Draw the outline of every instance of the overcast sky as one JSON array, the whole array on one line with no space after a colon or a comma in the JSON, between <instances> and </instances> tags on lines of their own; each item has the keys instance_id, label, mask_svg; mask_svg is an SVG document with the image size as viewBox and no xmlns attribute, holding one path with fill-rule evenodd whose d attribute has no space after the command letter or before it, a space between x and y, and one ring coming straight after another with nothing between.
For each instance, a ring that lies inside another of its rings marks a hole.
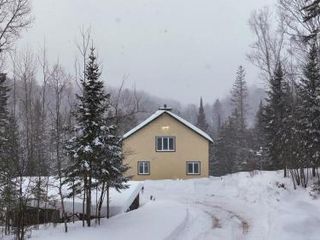
<instances>
[{"instance_id":1,"label":"overcast sky","mask_svg":"<svg viewBox=\"0 0 320 240\"><path fill-rule=\"evenodd\" d=\"M33 27L24 34L20 46L38 49L45 39L51 62L58 60L72 73L74 72L73 64L77 51L75 44L81 26L92 26L94 39L103 68L103 78L110 86L118 86L123 76L127 74L126 86L131 88L134 84L137 89L146 91L157 96L174 99L184 103L198 103L199 97L203 96L206 102L213 102L215 98L223 96L229 92L235 77L236 68L240 65L244 65L247 70L247 80L249 84L261 84L257 76L257 70L246 61L246 54L249 45L253 39L248 26L248 19L252 10L271 4L276 0L129 0L33 0L33 13L35 20Z\"/></svg>"}]
</instances>

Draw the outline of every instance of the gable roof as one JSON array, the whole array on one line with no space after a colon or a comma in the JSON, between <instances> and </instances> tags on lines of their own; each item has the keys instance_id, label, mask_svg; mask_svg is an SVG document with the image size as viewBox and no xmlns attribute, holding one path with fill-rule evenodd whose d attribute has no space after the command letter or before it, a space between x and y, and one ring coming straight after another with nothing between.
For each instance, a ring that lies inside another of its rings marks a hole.
<instances>
[{"instance_id":1,"label":"gable roof","mask_svg":"<svg viewBox=\"0 0 320 240\"><path fill-rule=\"evenodd\" d=\"M211 142L213 142L213 139L206 133L197 127L190 123L184 119L175 114L170 111L164 110L158 110L152 115L144 121L123 135L123 139L125 139L127 138L144 127L148 124L156 119L165 113L169 115L187 127L206 139Z\"/></svg>"}]
</instances>

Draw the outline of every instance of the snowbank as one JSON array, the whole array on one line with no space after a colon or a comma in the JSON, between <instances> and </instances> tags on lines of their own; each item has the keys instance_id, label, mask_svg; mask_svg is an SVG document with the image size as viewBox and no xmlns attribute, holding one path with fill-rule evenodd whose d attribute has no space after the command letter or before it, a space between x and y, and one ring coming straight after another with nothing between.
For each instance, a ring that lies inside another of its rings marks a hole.
<instances>
[{"instance_id":1,"label":"snowbank","mask_svg":"<svg viewBox=\"0 0 320 240\"><path fill-rule=\"evenodd\" d=\"M185 203L191 210L187 226L176 239L219 239L228 240L241 239L264 240L320 240L320 199L313 199L309 194L308 189L301 188L294 191L290 178L283 178L283 172L258 172L255 174L244 172L221 177L213 177L208 179L204 179L180 181L169 180L159 181L145 181L145 195L154 195L158 200L167 199Z\"/></svg>"},{"instance_id":2,"label":"snowbank","mask_svg":"<svg viewBox=\"0 0 320 240\"><path fill-rule=\"evenodd\" d=\"M116 216L107 220L103 220L100 226L90 228L82 228L81 223L69 224L69 233L67 234L63 233L63 226L59 225L55 228L51 227L42 229L38 231L34 231L32 235L32 239L55 240L97 240L104 239L121 240L125 239L154 240L171 240L174 233L186 221L187 215L187 210L184 205L175 202L167 201L153 201L147 203L141 208L128 213Z\"/></svg>"},{"instance_id":3,"label":"snowbank","mask_svg":"<svg viewBox=\"0 0 320 240\"><path fill-rule=\"evenodd\" d=\"M144 181L144 192L142 196L141 207L137 210L128 213L124 213L104 221L100 227L82 228L80 224L70 224L70 233L66 234L62 233L64 227L50 228L46 230L34 231L32 239L53 240L57 239L66 240L82 240L86 239L97 240L108 238L114 240L122 239L153 240L190 240L194 239L201 240L213 239L238 240L320 240L320 200L311 198L308 190L301 188L294 191L290 178L283 178L282 172L259 172L255 174L243 172L222 177L191 180L172 180ZM150 201L151 194L156 200Z\"/></svg>"}]
</instances>

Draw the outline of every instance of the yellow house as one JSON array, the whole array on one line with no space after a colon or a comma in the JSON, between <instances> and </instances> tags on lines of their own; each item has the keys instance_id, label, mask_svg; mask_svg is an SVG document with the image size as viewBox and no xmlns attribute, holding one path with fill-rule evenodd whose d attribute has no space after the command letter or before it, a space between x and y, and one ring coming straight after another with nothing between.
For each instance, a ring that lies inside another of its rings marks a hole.
<instances>
[{"instance_id":1,"label":"yellow house","mask_svg":"<svg viewBox=\"0 0 320 240\"><path fill-rule=\"evenodd\" d=\"M157 179L186 179L200 177L208 177L209 171L209 145L213 140L209 135L182 118L173 113L165 105L143 122L128 132L123 137L123 151L125 156L124 160L130 167L127 173L128 176L132 176L134 180Z\"/></svg>"}]
</instances>

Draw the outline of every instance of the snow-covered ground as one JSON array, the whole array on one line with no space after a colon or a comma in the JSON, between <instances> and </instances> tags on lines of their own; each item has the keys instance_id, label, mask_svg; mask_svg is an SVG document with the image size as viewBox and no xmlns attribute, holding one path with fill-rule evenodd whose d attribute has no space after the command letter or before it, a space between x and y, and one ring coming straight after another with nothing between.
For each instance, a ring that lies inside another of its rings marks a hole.
<instances>
[{"instance_id":1,"label":"snow-covered ground","mask_svg":"<svg viewBox=\"0 0 320 240\"><path fill-rule=\"evenodd\" d=\"M69 224L69 234L63 233L63 227L59 225L55 228L51 227L44 227L40 230L32 232L32 239L57 240L83 240L88 239L92 240L105 239L120 240L124 239L155 240L159 239L170 240L208 240L213 239L220 240L240 240L244 239L261 240L320 240L320 200L311 198L309 190L301 189L293 190L291 180L282 178L282 172L259 172L254 175L250 173L239 173L223 177L193 180L174 180L148 181L144 182L144 191L142 195L142 206L137 210L119 215L108 220L104 220L101 226L97 226L90 229L81 227L81 223ZM149 199L151 195L155 198L154 202Z\"/></svg>"}]
</instances>

